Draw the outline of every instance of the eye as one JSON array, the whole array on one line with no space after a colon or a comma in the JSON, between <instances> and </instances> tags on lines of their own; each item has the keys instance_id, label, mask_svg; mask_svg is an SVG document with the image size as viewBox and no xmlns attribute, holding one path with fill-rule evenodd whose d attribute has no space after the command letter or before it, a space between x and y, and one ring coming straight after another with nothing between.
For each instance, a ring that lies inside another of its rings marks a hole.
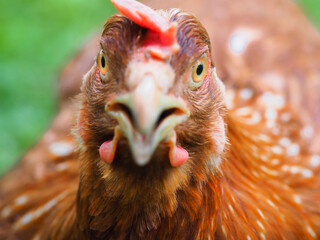
<instances>
[{"instance_id":1,"label":"eye","mask_svg":"<svg viewBox=\"0 0 320 240\"><path fill-rule=\"evenodd\" d=\"M103 50L100 50L99 54L97 58L97 59L99 70L102 76L100 76L104 78L107 73L107 69L106 56Z\"/></svg>"},{"instance_id":2,"label":"eye","mask_svg":"<svg viewBox=\"0 0 320 240\"><path fill-rule=\"evenodd\" d=\"M209 66L207 55L206 53L205 53L201 55L201 56L195 63L192 68L192 77L191 75L192 81L192 85L193 85L196 87L202 86L201 85L204 79L207 74L209 68L208 64Z\"/></svg>"}]
</instances>

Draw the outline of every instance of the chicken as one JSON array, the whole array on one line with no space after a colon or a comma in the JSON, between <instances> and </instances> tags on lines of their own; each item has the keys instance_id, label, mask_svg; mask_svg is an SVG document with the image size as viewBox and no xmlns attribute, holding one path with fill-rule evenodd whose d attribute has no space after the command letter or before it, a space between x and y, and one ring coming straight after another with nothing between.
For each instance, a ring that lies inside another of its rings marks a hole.
<instances>
[{"instance_id":1,"label":"chicken","mask_svg":"<svg viewBox=\"0 0 320 240\"><path fill-rule=\"evenodd\" d=\"M122 0L113 0L114 5L126 16L114 15L106 22L100 41L101 47L97 52L97 60L84 78L79 99L77 119L74 129L74 137L64 135L70 126L72 104L65 99L73 90L62 92L60 113L53 125L34 149L30 151L20 165L0 182L0 238L9 239L318 239L320 235L320 193L319 120L319 109L309 102L319 97L314 93L319 89L319 81L312 78L308 81L280 79L274 83L268 81L276 76L264 75L263 62L258 62L254 56L259 56L260 45L255 46L263 33L240 27L228 41L222 41L229 35L221 32L219 45L229 44L229 54L216 54L225 50L210 45L209 35L199 21L193 16L178 9L160 10L155 11L134 1ZM276 40L271 37L262 42L266 50ZM226 85L217 77L215 63ZM304 57L302 61L309 61L314 55ZM238 6L235 2L234 11L241 11ZM225 3L219 3L216 8L223 8ZM218 57L212 62L211 52ZM70 64L71 70L78 62ZM81 53L78 58L87 57ZM320 44L316 36L315 44ZM280 56L278 62L287 55ZM255 62L259 67L253 68Z\"/></svg>"}]
</instances>

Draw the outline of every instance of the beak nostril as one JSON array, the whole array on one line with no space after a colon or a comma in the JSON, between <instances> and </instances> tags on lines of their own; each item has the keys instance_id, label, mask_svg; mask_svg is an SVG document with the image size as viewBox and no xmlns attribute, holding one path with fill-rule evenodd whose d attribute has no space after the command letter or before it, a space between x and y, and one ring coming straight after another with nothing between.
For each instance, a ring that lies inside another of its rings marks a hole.
<instances>
[{"instance_id":1,"label":"beak nostril","mask_svg":"<svg viewBox=\"0 0 320 240\"><path fill-rule=\"evenodd\" d=\"M183 114L183 111L178 108L171 108L164 110L159 117L157 121L156 126L157 128L161 123L161 122L167 118L168 116L175 115Z\"/></svg>"},{"instance_id":2,"label":"beak nostril","mask_svg":"<svg viewBox=\"0 0 320 240\"><path fill-rule=\"evenodd\" d=\"M166 145L170 145L170 161L174 167L179 165L180 158L175 155L181 155L181 151L176 147L175 132L175 127L186 120L190 115L189 110L185 107L185 103L179 99L157 92L151 97L146 94L138 94L135 92L134 94L130 93L119 96L105 103L105 110L108 115L117 120L118 124L116 127L121 134L117 137L123 137L127 139L133 157L138 166L142 166L146 165L152 157L160 142L164 142ZM101 149L104 160L108 162L113 155L115 145L119 139L115 136L111 143L107 142ZM110 151L106 156L103 151Z\"/></svg>"},{"instance_id":3,"label":"beak nostril","mask_svg":"<svg viewBox=\"0 0 320 240\"><path fill-rule=\"evenodd\" d=\"M132 134L139 134L140 137L145 136L150 137L155 134L161 136L166 134L178 124L186 120L189 116L189 111L185 106L184 102L174 97L159 93L155 93L155 96L151 97L144 94L139 94L135 93L130 93L119 96L106 103L105 108L106 113L117 120L120 127L123 133L127 137L132 137Z\"/></svg>"},{"instance_id":4,"label":"beak nostril","mask_svg":"<svg viewBox=\"0 0 320 240\"><path fill-rule=\"evenodd\" d=\"M129 107L124 104L120 103L116 103L111 106L109 106L108 110L114 112L121 112L125 114L132 124L134 123L133 115L132 112Z\"/></svg>"}]
</instances>

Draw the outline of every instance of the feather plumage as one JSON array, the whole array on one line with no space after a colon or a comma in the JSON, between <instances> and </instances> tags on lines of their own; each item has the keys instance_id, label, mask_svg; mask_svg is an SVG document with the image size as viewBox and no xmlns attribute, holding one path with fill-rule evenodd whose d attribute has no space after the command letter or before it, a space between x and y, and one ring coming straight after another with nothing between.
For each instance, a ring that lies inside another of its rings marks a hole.
<instances>
[{"instance_id":1,"label":"feather plumage","mask_svg":"<svg viewBox=\"0 0 320 240\"><path fill-rule=\"evenodd\" d=\"M242 28L232 33L229 41L221 41L230 35L223 33L214 39L213 52L217 52L215 61L227 86L225 94L223 85L212 70L210 80L196 93L177 80L184 77L186 72L203 51L211 51L208 35L197 19L189 14L174 9L167 11L158 11L163 17L178 22L178 43L182 49L170 60L176 75L175 94L184 96L191 111L190 119L176 126L178 143L188 151L190 156L187 162L176 168L171 167L167 159L167 147L161 144L155 152L151 163L142 168L135 165L126 141L120 142L112 167L101 161L98 150L100 143L112 137L116 121L104 115L105 96L122 93L127 88L123 81L126 67L133 53L142 45L146 30L122 16L117 15L110 18L106 24L101 40L102 47L107 51L109 70L114 79L107 86L96 77L96 65L88 72L83 83L79 114L81 121L74 129L80 136L78 155L73 153L75 139L61 137L69 128L58 123L70 117L69 112L72 107L63 101L59 118L45 136L16 169L2 180L0 196L5 197L0 206L0 221L7 230L0 233L3 238L40 239L203 239L315 239L319 236L320 180L320 159L317 145L318 133L317 117L319 110L306 100L308 106L301 115L301 102L291 97L294 93L304 97L307 92L298 90L301 82L285 80L279 85L263 81L265 69L256 59L257 45L272 46L272 38L263 43L262 33ZM32 159L40 159L37 155L42 156L36 168L26 177L24 186L11 180L23 174L24 169L34 165ZM235 44L242 36L249 39L248 45L241 49ZM311 88L319 82L307 80L306 85ZM253 66L253 62L257 63L253 71L249 71L249 66ZM79 159L80 167L80 179L77 168ZM316 99L311 91L309 99ZM48 151L44 151L38 146L44 146ZM223 2L216 7L225 7ZM235 12L243 9L235 7ZM281 90L289 88L289 93ZM215 46L224 46L221 50ZM84 138L81 129L86 133Z\"/></svg>"}]
</instances>

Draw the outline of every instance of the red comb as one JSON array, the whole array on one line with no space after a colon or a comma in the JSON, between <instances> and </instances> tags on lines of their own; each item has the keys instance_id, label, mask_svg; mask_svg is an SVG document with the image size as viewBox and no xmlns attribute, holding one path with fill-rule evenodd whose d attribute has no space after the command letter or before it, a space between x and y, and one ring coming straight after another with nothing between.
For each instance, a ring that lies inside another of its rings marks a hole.
<instances>
[{"instance_id":1,"label":"red comb","mask_svg":"<svg viewBox=\"0 0 320 240\"><path fill-rule=\"evenodd\" d=\"M149 7L141 3L134 0L111 0L115 7L124 15L137 24L141 26L149 29L160 34L160 40L163 45L172 45L176 44L176 30L177 24L171 23L158 13Z\"/></svg>"}]
</instances>

